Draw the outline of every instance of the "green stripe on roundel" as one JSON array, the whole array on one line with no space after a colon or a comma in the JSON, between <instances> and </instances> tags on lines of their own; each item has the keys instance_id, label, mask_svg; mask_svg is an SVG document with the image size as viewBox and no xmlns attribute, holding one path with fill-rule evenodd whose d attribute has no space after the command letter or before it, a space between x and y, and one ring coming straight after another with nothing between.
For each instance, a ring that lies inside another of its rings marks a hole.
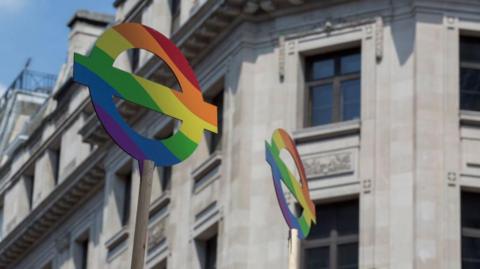
<instances>
[{"instance_id":1,"label":"green stripe on roundel","mask_svg":"<svg viewBox=\"0 0 480 269\"><path fill-rule=\"evenodd\" d=\"M127 72L118 69L112 66L106 64L109 57L107 54L97 47L95 47L92 51L91 55L96 57L90 57L80 62L80 63L99 76L114 89L117 91L119 97L128 101L145 107L158 112L162 113L161 109L154 101L151 97L132 75Z\"/></svg>"},{"instance_id":2,"label":"green stripe on roundel","mask_svg":"<svg viewBox=\"0 0 480 269\"><path fill-rule=\"evenodd\" d=\"M89 57L90 59L94 59L97 61L95 62L100 62L104 64L113 65L115 59L113 59L101 49L99 47L95 46L92 50Z\"/></svg>"},{"instance_id":3,"label":"green stripe on roundel","mask_svg":"<svg viewBox=\"0 0 480 269\"><path fill-rule=\"evenodd\" d=\"M299 223L302 231L305 235L306 233L309 229L309 224L307 224L304 217L299 217L301 218L296 218L299 219ZM303 216L303 214L301 215Z\"/></svg>"},{"instance_id":4,"label":"green stripe on roundel","mask_svg":"<svg viewBox=\"0 0 480 269\"><path fill-rule=\"evenodd\" d=\"M162 141L162 142L178 159L183 160L190 156L197 146L197 144L189 139L189 138L182 133L184 132L178 131L170 138Z\"/></svg>"},{"instance_id":5,"label":"green stripe on roundel","mask_svg":"<svg viewBox=\"0 0 480 269\"><path fill-rule=\"evenodd\" d=\"M292 184L292 180L293 180L289 175L288 169L284 163L281 159L279 155L277 154L278 155L274 155L275 162L276 162L281 174L283 180L282 180L292 194L294 194L294 188Z\"/></svg>"},{"instance_id":6,"label":"green stripe on roundel","mask_svg":"<svg viewBox=\"0 0 480 269\"><path fill-rule=\"evenodd\" d=\"M273 156L279 155L279 150L277 145L273 139L272 140L271 147L271 151Z\"/></svg>"}]
</instances>

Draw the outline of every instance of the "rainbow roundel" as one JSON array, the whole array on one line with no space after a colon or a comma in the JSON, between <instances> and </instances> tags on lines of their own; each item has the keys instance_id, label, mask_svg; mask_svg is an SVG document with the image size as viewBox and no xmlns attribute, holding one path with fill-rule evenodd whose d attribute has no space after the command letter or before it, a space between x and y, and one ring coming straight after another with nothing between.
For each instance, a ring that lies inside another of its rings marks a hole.
<instances>
[{"instance_id":1,"label":"rainbow roundel","mask_svg":"<svg viewBox=\"0 0 480 269\"><path fill-rule=\"evenodd\" d=\"M272 171L273 179L276 195L282 214L290 229L298 229L298 238L303 239L309 234L312 223L316 223L316 217L315 206L310 198L308 184L303 165L296 148L294 142L285 130L278 129L273 132L271 144L266 143L266 159L270 166ZM303 210L302 215L298 218L291 212L282 187L282 182L291 193ZM284 149L289 153L293 159L300 176L299 182L281 158L279 153Z\"/></svg>"},{"instance_id":2,"label":"rainbow roundel","mask_svg":"<svg viewBox=\"0 0 480 269\"><path fill-rule=\"evenodd\" d=\"M178 48L168 39L160 33L144 25L133 23L124 23L109 29L100 36L91 51L89 56L74 54L74 80L89 87L92 102L97 115L106 131L121 148L137 160L153 160L157 166L165 166L177 164L190 156L199 144L205 130L217 133L217 110L215 106L204 102L201 90L194 73L189 64ZM170 137L162 140L155 140L144 137L133 130L123 119L117 110L112 98L114 96L123 99L151 110L165 114L182 122L179 130ZM114 60L123 52L132 48L144 49L159 57L172 71L181 87L181 91L173 90L165 86L113 67Z\"/></svg>"}]
</instances>

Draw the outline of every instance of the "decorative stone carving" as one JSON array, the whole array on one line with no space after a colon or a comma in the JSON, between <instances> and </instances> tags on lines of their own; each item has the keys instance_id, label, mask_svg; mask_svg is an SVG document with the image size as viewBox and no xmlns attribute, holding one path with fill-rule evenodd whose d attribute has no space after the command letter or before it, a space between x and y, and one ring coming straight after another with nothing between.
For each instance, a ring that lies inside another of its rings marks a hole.
<instances>
[{"instance_id":1,"label":"decorative stone carving","mask_svg":"<svg viewBox=\"0 0 480 269\"><path fill-rule=\"evenodd\" d=\"M450 30L455 30L456 18L452 16L448 16L446 20L447 24L447 29Z\"/></svg>"},{"instance_id":2,"label":"decorative stone carving","mask_svg":"<svg viewBox=\"0 0 480 269\"><path fill-rule=\"evenodd\" d=\"M161 220L148 229L148 251L149 251L161 245L165 238L165 220Z\"/></svg>"},{"instance_id":3,"label":"decorative stone carving","mask_svg":"<svg viewBox=\"0 0 480 269\"><path fill-rule=\"evenodd\" d=\"M329 155L323 155L305 158L303 162L308 179L309 178L319 178L341 174L346 173L353 173L354 169L352 152L342 152Z\"/></svg>"},{"instance_id":4,"label":"decorative stone carving","mask_svg":"<svg viewBox=\"0 0 480 269\"><path fill-rule=\"evenodd\" d=\"M372 189L372 180L370 179L365 179L363 182L363 190L365 194L370 193Z\"/></svg>"},{"instance_id":5,"label":"decorative stone carving","mask_svg":"<svg viewBox=\"0 0 480 269\"><path fill-rule=\"evenodd\" d=\"M447 176L448 186L452 186L452 187L456 185L456 173L454 172L448 172Z\"/></svg>"}]
</instances>

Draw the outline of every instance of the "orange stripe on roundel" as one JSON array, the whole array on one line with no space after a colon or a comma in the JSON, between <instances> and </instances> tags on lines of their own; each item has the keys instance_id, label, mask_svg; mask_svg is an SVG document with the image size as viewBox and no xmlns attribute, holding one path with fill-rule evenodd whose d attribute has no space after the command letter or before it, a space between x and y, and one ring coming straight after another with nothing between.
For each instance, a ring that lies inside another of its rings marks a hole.
<instances>
[{"instance_id":1,"label":"orange stripe on roundel","mask_svg":"<svg viewBox=\"0 0 480 269\"><path fill-rule=\"evenodd\" d=\"M134 47L144 49L149 51L153 53L168 65L173 72L180 85L188 85L191 87L185 87L185 89L182 89L185 94L189 95L191 93L189 91L197 89L185 76L170 56L166 52L156 40L148 31L144 26L137 24L131 23L127 23L115 28L116 32L117 31L128 40L131 42ZM143 38L139 38L140 35Z\"/></svg>"},{"instance_id":2,"label":"orange stripe on roundel","mask_svg":"<svg viewBox=\"0 0 480 269\"><path fill-rule=\"evenodd\" d=\"M126 23L119 26L113 28L134 46L132 47L148 50L153 53L164 61L170 60L170 57L166 53L156 41L148 32L142 25L131 23Z\"/></svg>"},{"instance_id":3,"label":"orange stripe on roundel","mask_svg":"<svg viewBox=\"0 0 480 269\"><path fill-rule=\"evenodd\" d=\"M208 103L204 102L201 91L192 91L191 94L196 94L200 97L192 97L181 93L177 91L173 91L177 98L190 110L199 117L209 123L216 126L217 115L216 114L216 107Z\"/></svg>"},{"instance_id":4,"label":"orange stripe on roundel","mask_svg":"<svg viewBox=\"0 0 480 269\"><path fill-rule=\"evenodd\" d=\"M117 31L133 44L134 47L139 48L144 48L151 51L163 60L173 71L180 85L189 85L186 87L182 87L182 92L174 91L173 92L179 100L195 114L199 117L212 125L216 125L217 117L215 113L215 106L209 104L204 102L201 91L197 88L188 80L170 57L157 42L154 37L150 35L146 28L137 24L128 24L128 23L114 29ZM145 38L138 38L139 35Z\"/></svg>"},{"instance_id":5,"label":"orange stripe on roundel","mask_svg":"<svg viewBox=\"0 0 480 269\"><path fill-rule=\"evenodd\" d=\"M307 183L303 180L307 180L301 159L297 149L293 142L286 132L280 132L280 134L287 148L292 151L291 154L296 164L298 172L299 172L302 191L305 197L308 202L309 209L314 208L314 204L313 203L309 197L309 191Z\"/></svg>"}]
</instances>

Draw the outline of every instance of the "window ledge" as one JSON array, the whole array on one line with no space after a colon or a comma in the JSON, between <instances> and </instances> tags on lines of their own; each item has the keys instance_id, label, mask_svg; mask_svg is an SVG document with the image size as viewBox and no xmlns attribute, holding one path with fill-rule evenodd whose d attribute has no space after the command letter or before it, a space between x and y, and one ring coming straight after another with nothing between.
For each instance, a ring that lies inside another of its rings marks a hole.
<instances>
[{"instance_id":1,"label":"window ledge","mask_svg":"<svg viewBox=\"0 0 480 269\"><path fill-rule=\"evenodd\" d=\"M480 112L476 111L461 110L460 113L460 123L461 125L474 126L480 126Z\"/></svg>"},{"instance_id":2,"label":"window ledge","mask_svg":"<svg viewBox=\"0 0 480 269\"><path fill-rule=\"evenodd\" d=\"M149 222L152 223L156 222L158 220L162 219L166 216L168 215L168 208L167 208L170 202L170 199L171 195L169 190L167 191L166 191L157 199L150 205L149 212Z\"/></svg>"},{"instance_id":3,"label":"window ledge","mask_svg":"<svg viewBox=\"0 0 480 269\"><path fill-rule=\"evenodd\" d=\"M107 257L107 261L109 262L113 260L122 253L128 248L126 242L129 236L129 233L126 226L124 226L121 230L111 237L105 244L106 247L108 251Z\"/></svg>"},{"instance_id":4,"label":"window ledge","mask_svg":"<svg viewBox=\"0 0 480 269\"><path fill-rule=\"evenodd\" d=\"M210 155L208 159L206 160L195 169L193 170L192 175L194 182L193 193L197 193L207 187L212 182L219 178L220 173L218 167L220 167L222 160L222 156L220 151L216 151Z\"/></svg>"},{"instance_id":5,"label":"window ledge","mask_svg":"<svg viewBox=\"0 0 480 269\"><path fill-rule=\"evenodd\" d=\"M196 238L210 228L222 218L222 212L221 208L215 200L205 208L199 212L195 216L195 220L192 229L192 238Z\"/></svg>"},{"instance_id":6,"label":"window ledge","mask_svg":"<svg viewBox=\"0 0 480 269\"><path fill-rule=\"evenodd\" d=\"M358 134L360 133L360 128L361 124L360 120L352 120L348 121L319 126L305 128L294 131L293 135L294 139L297 143L301 143L314 141L333 138L349 135Z\"/></svg>"}]
</instances>

